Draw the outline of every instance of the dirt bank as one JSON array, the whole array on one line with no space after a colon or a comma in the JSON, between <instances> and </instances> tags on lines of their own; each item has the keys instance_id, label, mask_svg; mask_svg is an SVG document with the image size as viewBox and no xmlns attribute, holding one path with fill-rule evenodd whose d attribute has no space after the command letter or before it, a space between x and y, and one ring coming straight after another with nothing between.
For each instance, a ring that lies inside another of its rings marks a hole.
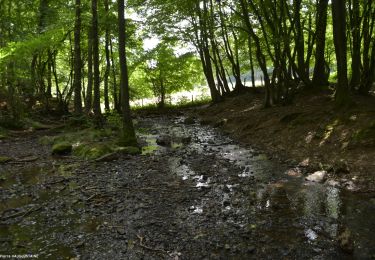
<instances>
[{"instance_id":1,"label":"dirt bank","mask_svg":"<svg viewBox=\"0 0 375 260\"><path fill-rule=\"evenodd\" d=\"M220 127L226 132L238 140L254 147L260 148L273 157L277 157L292 164L299 164L307 167L306 172L318 170L327 170L331 178L340 180L341 184L350 189L362 192L374 191L375 187L375 179L373 175L375 171L375 97L355 97L354 103L349 109L341 110L335 110L331 95L327 94L313 95L305 95L298 97L293 105L285 106L279 106L266 109L262 107L263 95L258 93L248 93L241 96L227 99L224 102L193 111L199 115L203 123L211 124Z\"/></svg>"}]
</instances>

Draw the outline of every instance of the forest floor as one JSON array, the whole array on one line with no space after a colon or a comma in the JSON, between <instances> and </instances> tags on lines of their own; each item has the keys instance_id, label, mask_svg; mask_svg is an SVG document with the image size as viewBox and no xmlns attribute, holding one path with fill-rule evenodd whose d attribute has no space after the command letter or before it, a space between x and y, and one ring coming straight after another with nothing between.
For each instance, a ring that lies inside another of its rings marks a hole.
<instances>
[{"instance_id":1,"label":"forest floor","mask_svg":"<svg viewBox=\"0 0 375 260\"><path fill-rule=\"evenodd\" d=\"M277 143L277 134L297 120L292 107L285 107L282 113L272 109L266 111L254 106L261 100L254 98L251 107L247 96L242 96L217 105L163 114L144 112L139 113L135 121L139 143L143 146L141 154L126 154L119 150L107 157L97 152L117 138L109 129L101 131L81 129L79 125L66 127L60 122L53 127L39 124L39 131L12 132L4 139L0 140L0 157L10 159L0 162L0 255L38 254L38 259L306 259L370 259L375 257L373 233L375 223L369 216L375 215L375 194L354 180L352 164L341 180L321 183L306 181L305 176L315 170L312 159L309 165L298 163L306 157L296 152L295 160L279 151L255 146L263 138L268 143ZM73 142L73 153L61 156L51 154L52 142L57 140ZM251 123L263 130L263 137L258 133L252 138L239 129ZM78 157L74 152L83 142L88 142L86 147L100 158L87 158L89 150L81 149ZM197 118L198 113L205 118L202 122L222 126L230 135L209 125L202 125ZM255 145L249 146L233 140L232 135ZM353 125L364 115L357 111ZM235 103L248 111L236 110ZM273 137L266 138L268 129ZM280 127L279 131L270 131L274 127ZM348 191L360 187L360 192ZM236 127L233 120L240 120ZM291 139L290 148L296 141ZM243 119L236 118L245 113Z\"/></svg>"},{"instance_id":2,"label":"forest floor","mask_svg":"<svg viewBox=\"0 0 375 260\"><path fill-rule=\"evenodd\" d=\"M351 190L359 192L375 192L375 97L371 96L365 97L355 97L352 105L345 109L335 109L331 94L316 94L298 96L294 104L263 109L263 94L249 93L238 97L228 98L224 102L196 111L204 123L217 126L237 140L244 143L265 151L270 156L275 157L292 164L308 167L310 172L324 170L329 173L329 178L338 180L341 185Z\"/></svg>"}]
</instances>

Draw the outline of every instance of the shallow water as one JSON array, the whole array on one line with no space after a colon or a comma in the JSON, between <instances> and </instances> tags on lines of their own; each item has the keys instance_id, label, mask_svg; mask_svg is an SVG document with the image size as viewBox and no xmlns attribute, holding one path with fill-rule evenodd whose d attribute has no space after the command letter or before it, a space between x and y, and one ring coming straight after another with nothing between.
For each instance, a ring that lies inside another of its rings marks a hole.
<instances>
[{"instance_id":1,"label":"shallow water","mask_svg":"<svg viewBox=\"0 0 375 260\"><path fill-rule=\"evenodd\" d=\"M156 157L167 160L168 174L175 176L191 188L202 193L201 197L191 202L187 210L188 217L178 220L182 226L192 226L207 223L212 219L216 221L191 240L195 240L205 236L211 228L216 235L230 238L216 253L221 258L247 259L250 253L254 257L308 259L346 258L369 259L375 258L375 241L372 236L375 229L375 194L360 195L326 184L306 182L300 170L271 160L264 154L249 147L241 146L227 136L208 126L182 124L185 118L156 117L141 120L140 125L145 130L138 134L145 143L142 156L152 159ZM73 181L66 185L45 186L51 176L66 178L75 177L71 170L79 168L79 163L59 166L49 165L24 167L16 174L12 170L1 172L0 195L4 194L0 206L0 216L9 215L8 210L13 210L10 214L27 213L22 220L10 222L3 219L0 223L0 254L9 253L11 248L19 253L38 253L42 258L67 259L79 256L83 237L94 237L99 228L107 221L96 217L91 200L84 201L77 191L84 189ZM339 245L339 237L348 231L354 252L345 253ZM156 139L163 135L171 136L172 143L168 148L157 145ZM115 192L116 183L108 182L107 192ZM134 218L141 218L144 205L140 205ZM231 255L226 255L227 249L233 249Z\"/></svg>"},{"instance_id":2,"label":"shallow water","mask_svg":"<svg viewBox=\"0 0 375 260\"><path fill-rule=\"evenodd\" d=\"M375 258L375 240L372 235L375 230L375 194L359 195L328 184L315 183L306 181L298 168L289 168L285 165L268 159L266 155L237 144L228 137L208 126L192 125L186 125L182 123L185 118L176 118L171 121L165 118L159 120L156 128L159 134L168 134L174 139L190 136L192 140L190 144L181 146L174 156L169 157L170 172L179 175L183 181L193 180L197 189L210 187L222 204L222 212L228 213L234 223L244 229L254 229L259 233L269 238L265 243L271 248L275 242L278 247L285 247L284 255L292 257L296 249L306 251L306 256L351 257L362 259ZM217 168L215 176L206 177L190 168L189 155L194 153L205 155L214 155L217 161L228 161L237 168L235 174L228 174L228 168ZM347 230L349 230L354 252L347 253L338 246L342 235ZM201 203L191 206L191 214L202 214L205 209L205 201L203 198ZM175 148L156 147L157 153L167 153L169 149Z\"/></svg>"}]
</instances>

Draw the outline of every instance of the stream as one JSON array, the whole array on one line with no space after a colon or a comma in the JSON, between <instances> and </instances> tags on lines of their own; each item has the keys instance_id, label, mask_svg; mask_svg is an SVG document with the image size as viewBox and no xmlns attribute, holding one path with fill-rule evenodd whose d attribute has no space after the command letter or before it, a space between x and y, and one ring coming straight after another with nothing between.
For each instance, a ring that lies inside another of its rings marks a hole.
<instances>
[{"instance_id":1,"label":"stream","mask_svg":"<svg viewBox=\"0 0 375 260\"><path fill-rule=\"evenodd\" d=\"M15 255L34 254L39 259L278 259L375 259L375 241L373 233L375 229L375 194L357 194L341 188L333 182L321 183L305 181L305 169L269 158L266 154L239 144L218 130L198 123L186 124L184 116L149 116L138 120L137 127L138 135L143 146L142 155L131 156L123 155L113 161L103 162L86 161L70 156L59 158L49 156L49 148L39 145L36 138L26 138L6 143L0 143L0 153L7 151L16 154L29 150L40 158L34 162L0 165L0 255Z\"/></svg>"}]
</instances>

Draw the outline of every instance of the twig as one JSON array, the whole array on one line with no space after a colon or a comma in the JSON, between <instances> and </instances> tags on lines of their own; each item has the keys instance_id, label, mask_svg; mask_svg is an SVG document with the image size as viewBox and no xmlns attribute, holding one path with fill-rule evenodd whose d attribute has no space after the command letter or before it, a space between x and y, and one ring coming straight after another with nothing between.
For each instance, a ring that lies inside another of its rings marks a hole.
<instances>
[{"instance_id":1,"label":"twig","mask_svg":"<svg viewBox=\"0 0 375 260\"><path fill-rule=\"evenodd\" d=\"M165 254L170 255L169 252L166 251L161 249L153 248L143 244L143 237L141 237L141 236L137 234L137 236L139 240L139 246L143 248L148 250L157 252Z\"/></svg>"},{"instance_id":2,"label":"twig","mask_svg":"<svg viewBox=\"0 0 375 260\"><path fill-rule=\"evenodd\" d=\"M5 217L3 216L2 215L1 220L7 220L11 218L20 217L18 216L24 217L32 213L33 212L37 211L43 208L41 207L43 206L38 206L36 207L35 207L25 212L23 211L24 212L19 212Z\"/></svg>"}]
</instances>

